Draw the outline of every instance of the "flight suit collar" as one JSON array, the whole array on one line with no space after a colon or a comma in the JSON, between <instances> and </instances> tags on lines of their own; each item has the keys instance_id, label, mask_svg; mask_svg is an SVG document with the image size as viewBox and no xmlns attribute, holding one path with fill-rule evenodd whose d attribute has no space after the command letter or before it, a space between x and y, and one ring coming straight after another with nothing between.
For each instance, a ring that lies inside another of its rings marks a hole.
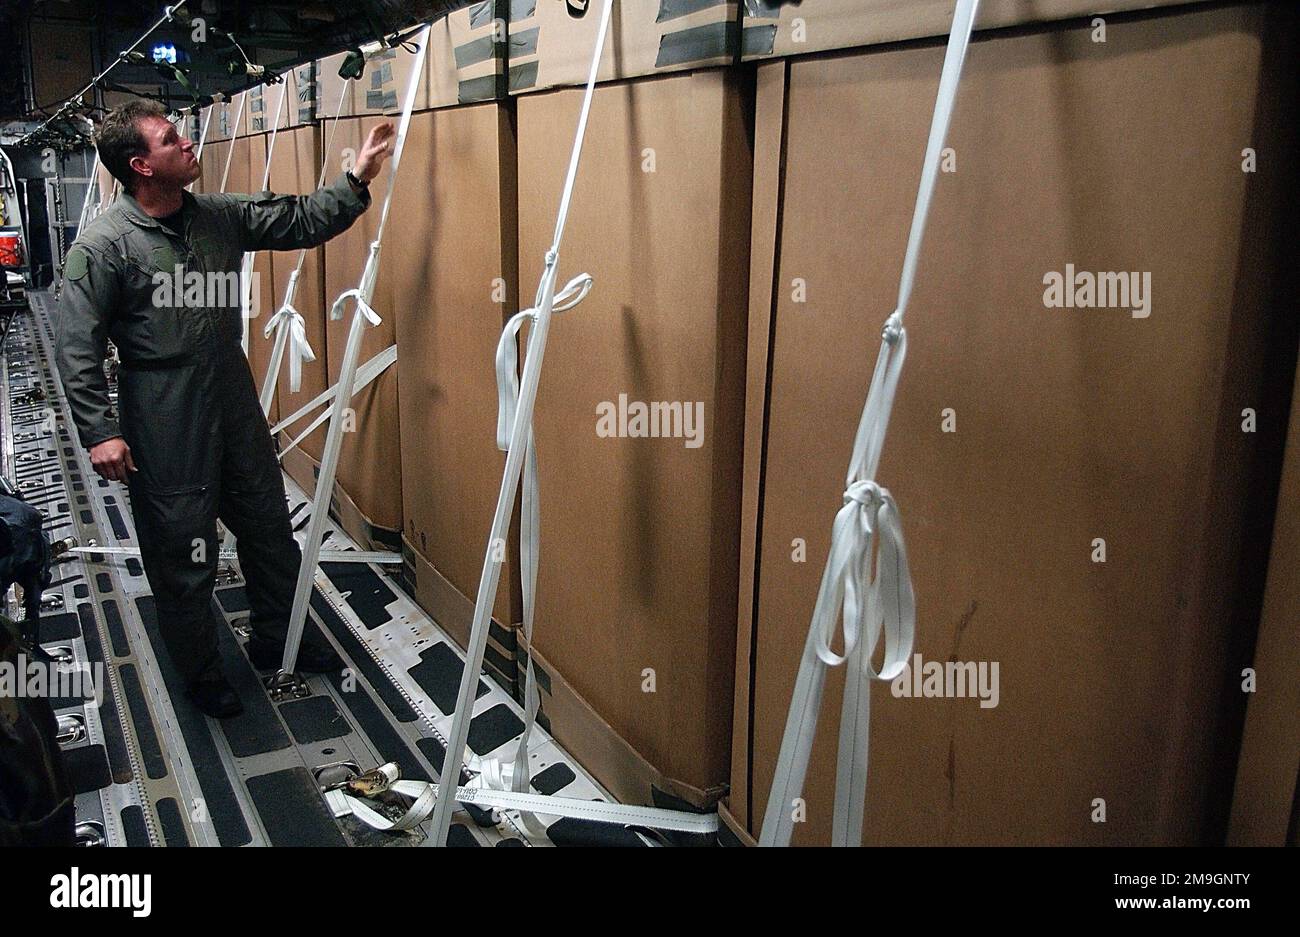
<instances>
[{"instance_id":1,"label":"flight suit collar","mask_svg":"<svg viewBox=\"0 0 1300 937\"><path fill-rule=\"evenodd\" d=\"M121 202L123 212L128 219L140 226L158 229L174 234L154 218L148 215L133 196L123 190L118 197ZM194 195L188 191L182 191L183 209L193 209ZM194 215L191 210L187 217L187 229L189 219Z\"/></svg>"}]
</instances>

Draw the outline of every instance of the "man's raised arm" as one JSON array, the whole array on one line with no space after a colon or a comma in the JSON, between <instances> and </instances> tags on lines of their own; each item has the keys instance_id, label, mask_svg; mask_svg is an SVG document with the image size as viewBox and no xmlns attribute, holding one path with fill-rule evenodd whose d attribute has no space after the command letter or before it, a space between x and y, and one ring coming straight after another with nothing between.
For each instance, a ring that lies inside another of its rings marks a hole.
<instances>
[{"instance_id":1,"label":"man's raised arm","mask_svg":"<svg viewBox=\"0 0 1300 937\"><path fill-rule=\"evenodd\" d=\"M346 230L370 205L370 196L366 186L378 173L385 159L391 154L395 133L391 122L384 122L372 128L357 157L352 175L361 185L355 184L344 172L331 184L305 196L263 194L236 198L246 238L242 246L246 251L310 248L321 244Z\"/></svg>"}]
</instances>

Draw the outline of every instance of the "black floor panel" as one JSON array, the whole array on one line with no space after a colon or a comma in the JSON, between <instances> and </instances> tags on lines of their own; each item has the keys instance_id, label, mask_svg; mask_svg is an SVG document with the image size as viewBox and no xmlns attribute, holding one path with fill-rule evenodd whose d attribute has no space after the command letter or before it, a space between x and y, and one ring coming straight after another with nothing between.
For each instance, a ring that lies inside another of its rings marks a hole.
<instances>
[{"instance_id":1,"label":"black floor panel","mask_svg":"<svg viewBox=\"0 0 1300 937\"><path fill-rule=\"evenodd\" d=\"M105 681L100 709L100 721L105 740L112 778L115 783L128 783L133 777L123 726L120 717L119 701L115 699L111 686ZM89 661L93 663L105 663L100 637L93 616L93 606L87 602L78 605L77 612Z\"/></svg>"},{"instance_id":2,"label":"black floor panel","mask_svg":"<svg viewBox=\"0 0 1300 937\"><path fill-rule=\"evenodd\" d=\"M503 702L474 717L471 722L466 743L472 751L479 755L487 754L524 732L524 724Z\"/></svg>"},{"instance_id":3,"label":"black floor panel","mask_svg":"<svg viewBox=\"0 0 1300 937\"><path fill-rule=\"evenodd\" d=\"M272 846L342 846L347 844L324 802L310 773L305 768L295 767L248 779L247 786Z\"/></svg>"},{"instance_id":4,"label":"black floor panel","mask_svg":"<svg viewBox=\"0 0 1300 937\"><path fill-rule=\"evenodd\" d=\"M261 679L244 654L230 629L223 624L217 626L218 646L224 673L244 704L244 712L238 716L220 721L221 728L226 737L235 756L242 757L280 750L289 747L291 742L264 690Z\"/></svg>"},{"instance_id":5,"label":"black floor panel","mask_svg":"<svg viewBox=\"0 0 1300 937\"><path fill-rule=\"evenodd\" d=\"M329 696L314 696L306 699L290 701L280 706L280 711L297 743L303 745L345 736L350 732L350 725Z\"/></svg>"},{"instance_id":6,"label":"black floor panel","mask_svg":"<svg viewBox=\"0 0 1300 937\"><path fill-rule=\"evenodd\" d=\"M107 627L115 656L120 657L129 656L131 652L121 615L116 601L112 599L103 600L102 606Z\"/></svg>"},{"instance_id":7,"label":"black floor panel","mask_svg":"<svg viewBox=\"0 0 1300 937\"><path fill-rule=\"evenodd\" d=\"M319 567L328 577L336 589L345 594L347 603L358 616L367 630L372 630L385 624L391 620L391 616L386 610L386 606L397 600L397 596L378 574L364 563L322 562Z\"/></svg>"},{"instance_id":8,"label":"black floor panel","mask_svg":"<svg viewBox=\"0 0 1300 937\"><path fill-rule=\"evenodd\" d=\"M158 657L160 670L178 720L206 805L206 815L215 828L219 842L224 846L241 846L251 841L251 836L237 802L231 782L222 765L219 753L208 728L207 719L187 700L181 680L161 644L153 596L143 596L135 601L151 643L159 650Z\"/></svg>"},{"instance_id":9,"label":"black floor panel","mask_svg":"<svg viewBox=\"0 0 1300 937\"><path fill-rule=\"evenodd\" d=\"M139 749L146 773L150 779L164 778L168 774L155 728L147 707L144 691L135 666L128 663L121 666L120 673L122 686L135 731Z\"/></svg>"},{"instance_id":10,"label":"black floor panel","mask_svg":"<svg viewBox=\"0 0 1300 937\"><path fill-rule=\"evenodd\" d=\"M82 635L77 612L66 612L55 615L41 616L39 624L39 638L41 643L72 640Z\"/></svg>"},{"instance_id":11,"label":"black floor panel","mask_svg":"<svg viewBox=\"0 0 1300 937\"><path fill-rule=\"evenodd\" d=\"M454 715L464 663L452 648L444 642L438 642L425 650L421 655L421 662L409 670L411 676L429 696L430 701L445 715ZM488 685L480 678L477 686L475 699L480 698L489 691Z\"/></svg>"},{"instance_id":12,"label":"black floor panel","mask_svg":"<svg viewBox=\"0 0 1300 937\"><path fill-rule=\"evenodd\" d=\"M172 798L165 798L158 801L155 806L162 829L164 842L169 847L186 847L190 845L177 801Z\"/></svg>"},{"instance_id":13,"label":"black floor panel","mask_svg":"<svg viewBox=\"0 0 1300 937\"><path fill-rule=\"evenodd\" d=\"M150 845L142 808L136 805L130 805L122 809L120 816L128 847L146 847Z\"/></svg>"},{"instance_id":14,"label":"black floor panel","mask_svg":"<svg viewBox=\"0 0 1300 937\"><path fill-rule=\"evenodd\" d=\"M568 765L561 762L552 765L531 778L531 786L538 792L544 795L554 795L576 779L576 774Z\"/></svg>"},{"instance_id":15,"label":"black floor panel","mask_svg":"<svg viewBox=\"0 0 1300 937\"><path fill-rule=\"evenodd\" d=\"M401 722L417 721L417 715L342 619L319 591L313 589L310 601L311 607L334 636L369 685L374 688L389 711Z\"/></svg>"},{"instance_id":16,"label":"black floor panel","mask_svg":"<svg viewBox=\"0 0 1300 937\"><path fill-rule=\"evenodd\" d=\"M115 505L106 505L105 509L112 527L114 535L119 542L131 540L130 534L119 507Z\"/></svg>"},{"instance_id":17,"label":"black floor panel","mask_svg":"<svg viewBox=\"0 0 1300 937\"><path fill-rule=\"evenodd\" d=\"M645 843L631 831L619 825L566 817L558 820L547 829L547 836L558 846L644 847Z\"/></svg>"}]
</instances>

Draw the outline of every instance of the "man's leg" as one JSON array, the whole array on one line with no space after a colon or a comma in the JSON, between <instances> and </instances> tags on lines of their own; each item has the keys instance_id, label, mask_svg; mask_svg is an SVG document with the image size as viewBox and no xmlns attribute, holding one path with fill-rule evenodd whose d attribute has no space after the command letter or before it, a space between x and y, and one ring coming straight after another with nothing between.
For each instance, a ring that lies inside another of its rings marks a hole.
<instances>
[{"instance_id":1,"label":"man's leg","mask_svg":"<svg viewBox=\"0 0 1300 937\"><path fill-rule=\"evenodd\" d=\"M195 490L163 493L147 491L141 485L132 485L131 504L144 570L154 596L160 630L171 659L187 685L219 678L221 673L211 601L218 553L215 524L217 501L216 485L201 486Z\"/></svg>"},{"instance_id":2,"label":"man's leg","mask_svg":"<svg viewBox=\"0 0 1300 937\"><path fill-rule=\"evenodd\" d=\"M295 586L301 561L301 551L292 533L279 466L270 448L270 437L263 428L265 447L253 432L243 453L234 446L227 447L218 515L233 533L250 609L250 628L259 638L284 643Z\"/></svg>"},{"instance_id":3,"label":"man's leg","mask_svg":"<svg viewBox=\"0 0 1300 937\"><path fill-rule=\"evenodd\" d=\"M264 652L271 645L281 650L286 639L294 592L302 560L301 551L293 535L287 507L283 478L266 423L257 407L248 405L227 416L227 438L239 443L228 443L224 451L219 515L236 537L236 546L250 609L250 627ZM305 654L299 658L304 670L330 669L338 661L324 641L314 635L309 621L301 644Z\"/></svg>"}]
</instances>

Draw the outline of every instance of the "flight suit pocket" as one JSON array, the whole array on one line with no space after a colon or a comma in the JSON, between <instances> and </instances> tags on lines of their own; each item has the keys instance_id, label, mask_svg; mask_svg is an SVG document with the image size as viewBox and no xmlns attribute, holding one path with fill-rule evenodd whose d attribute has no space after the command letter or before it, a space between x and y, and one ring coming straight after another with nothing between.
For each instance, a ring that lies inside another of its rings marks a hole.
<instances>
[{"instance_id":1,"label":"flight suit pocket","mask_svg":"<svg viewBox=\"0 0 1300 937\"><path fill-rule=\"evenodd\" d=\"M142 361L160 363L187 360L199 346L202 318L206 313L206 300L202 275L186 270L177 251L168 246L159 246L129 260L133 288L147 293L136 307L143 315L139 346L134 357Z\"/></svg>"}]
</instances>

